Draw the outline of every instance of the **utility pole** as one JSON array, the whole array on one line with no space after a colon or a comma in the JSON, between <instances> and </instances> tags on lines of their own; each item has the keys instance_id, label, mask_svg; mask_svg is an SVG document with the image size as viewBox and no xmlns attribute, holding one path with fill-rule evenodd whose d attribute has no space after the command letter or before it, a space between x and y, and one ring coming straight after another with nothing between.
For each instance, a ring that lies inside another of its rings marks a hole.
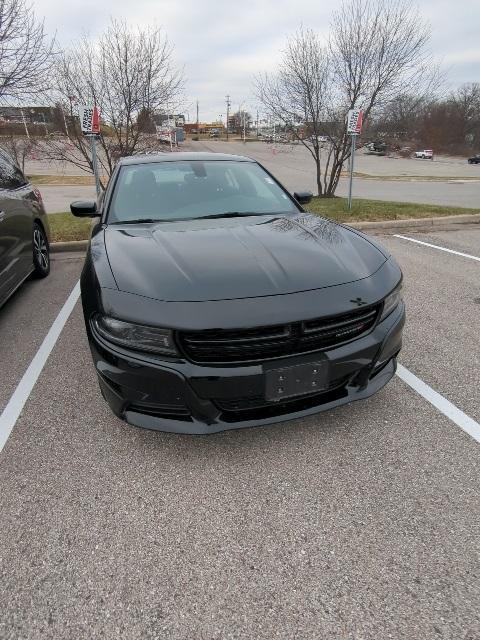
<instances>
[{"instance_id":1,"label":"utility pole","mask_svg":"<svg viewBox=\"0 0 480 640\"><path fill-rule=\"evenodd\" d=\"M48 134L48 130L46 122L45 114L42 112L40 112L40 116L41 115L43 119L43 123L45 128L45 135L47 138Z\"/></svg>"},{"instance_id":2,"label":"utility pole","mask_svg":"<svg viewBox=\"0 0 480 640\"><path fill-rule=\"evenodd\" d=\"M356 147L356 140L357 134L351 134L351 145L350 168L349 192L348 197L348 207L350 211L352 207L352 189L354 169L354 158Z\"/></svg>"},{"instance_id":3,"label":"utility pole","mask_svg":"<svg viewBox=\"0 0 480 640\"><path fill-rule=\"evenodd\" d=\"M62 112L64 123L65 129L65 133L68 138L69 133L68 132L68 130L67 121L65 111L62 103L60 106Z\"/></svg>"},{"instance_id":4,"label":"utility pole","mask_svg":"<svg viewBox=\"0 0 480 640\"><path fill-rule=\"evenodd\" d=\"M256 135L258 139L259 131L259 112L257 108L256 117Z\"/></svg>"},{"instance_id":5,"label":"utility pole","mask_svg":"<svg viewBox=\"0 0 480 640\"><path fill-rule=\"evenodd\" d=\"M26 134L28 139L30 140L30 135L28 130L26 121L24 113L23 108L20 108L22 118Z\"/></svg>"},{"instance_id":6,"label":"utility pole","mask_svg":"<svg viewBox=\"0 0 480 640\"><path fill-rule=\"evenodd\" d=\"M226 97L227 117L227 123L226 121L227 129L227 142L229 139L229 112L231 104L230 101L230 97L228 94Z\"/></svg>"},{"instance_id":7,"label":"utility pole","mask_svg":"<svg viewBox=\"0 0 480 640\"><path fill-rule=\"evenodd\" d=\"M199 102L197 98L196 105L196 131L198 137L199 131Z\"/></svg>"},{"instance_id":8,"label":"utility pole","mask_svg":"<svg viewBox=\"0 0 480 640\"><path fill-rule=\"evenodd\" d=\"M101 194L101 188L99 174L98 160L97 155L96 144L97 134L90 134L88 137L90 138L91 148L92 164L94 172L97 198L99 198Z\"/></svg>"}]
</instances>

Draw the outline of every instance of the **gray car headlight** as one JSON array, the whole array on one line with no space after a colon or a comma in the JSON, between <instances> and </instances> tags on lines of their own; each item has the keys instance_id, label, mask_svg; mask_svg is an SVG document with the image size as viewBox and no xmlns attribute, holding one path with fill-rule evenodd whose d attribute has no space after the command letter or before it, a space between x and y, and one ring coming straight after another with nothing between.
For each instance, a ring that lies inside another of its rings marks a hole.
<instances>
[{"instance_id":1,"label":"gray car headlight","mask_svg":"<svg viewBox=\"0 0 480 640\"><path fill-rule=\"evenodd\" d=\"M402 282L384 299L384 303L381 317L380 322L389 316L396 308L402 299Z\"/></svg>"},{"instance_id":2,"label":"gray car headlight","mask_svg":"<svg viewBox=\"0 0 480 640\"><path fill-rule=\"evenodd\" d=\"M173 356L178 355L173 338L172 333L169 329L164 329L121 321L107 316L97 315L93 320L94 325L99 334L107 340L116 344L132 349Z\"/></svg>"}]
</instances>

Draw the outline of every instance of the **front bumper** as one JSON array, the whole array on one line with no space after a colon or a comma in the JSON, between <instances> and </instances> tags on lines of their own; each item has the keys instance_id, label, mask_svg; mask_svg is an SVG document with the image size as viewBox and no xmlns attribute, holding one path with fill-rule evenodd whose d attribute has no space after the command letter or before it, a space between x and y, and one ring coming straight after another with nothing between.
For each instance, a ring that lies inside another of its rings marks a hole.
<instances>
[{"instance_id":1,"label":"front bumper","mask_svg":"<svg viewBox=\"0 0 480 640\"><path fill-rule=\"evenodd\" d=\"M319 353L297 355L269 362L267 366L279 368L318 361L319 357L328 361L328 388L319 393L299 396L278 402L268 402L264 399L265 385L265 366L261 364L231 367L201 366L182 360L167 361L150 355L131 352L106 342L87 326L90 346L102 393L116 415L134 426L162 431L191 434L206 434L232 429L270 424L310 415L371 396L384 386L395 373L397 356L401 348L405 309L402 302L393 313L365 336L342 346Z\"/></svg>"}]
</instances>

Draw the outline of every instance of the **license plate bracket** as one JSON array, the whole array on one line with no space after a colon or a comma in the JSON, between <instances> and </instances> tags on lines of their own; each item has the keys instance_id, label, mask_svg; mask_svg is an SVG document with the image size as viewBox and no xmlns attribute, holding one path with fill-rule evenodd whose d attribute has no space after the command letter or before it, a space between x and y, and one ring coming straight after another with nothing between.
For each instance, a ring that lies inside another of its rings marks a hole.
<instances>
[{"instance_id":1,"label":"license plate bracket","mask_svg":"<svg viewBox=\"0 0 480 640\"><path fill-rule=\"evenodd\" d=\"M268 370L265 374L265 397L267 401L280 401L284 399L322 391L327 387L327 382L328 364L325 360L321 362L307 363Z\"/></svg>"}]
</instances>

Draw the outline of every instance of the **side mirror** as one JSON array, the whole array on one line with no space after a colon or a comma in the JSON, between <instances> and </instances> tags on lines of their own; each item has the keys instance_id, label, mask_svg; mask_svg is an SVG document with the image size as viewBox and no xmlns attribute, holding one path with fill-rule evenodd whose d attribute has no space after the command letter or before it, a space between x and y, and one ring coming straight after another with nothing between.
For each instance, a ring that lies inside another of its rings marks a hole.
<instances>
[{"instance_id":1,"label":"side mirror","mask_svg":"<svg viewBox=\"0 0 480 640\"><path fill-rule=\"evenodd\" d=\"M70 204L71 213L77 217L94 217L98 215L97 210L97 206L95 201L76 201Z\"/></svg>"},{"instance_id":2,"label":"side mirror","mask_svg":"<svg viewBox=\"0 0 480 640\"><path fill-rule=\"evenodd\" d=\"M300 204L306 204L310 202L313 196L313 194L309 191L304 191L300 192L294 192L293 196L297 201Z\"/></svg>"}]
</instances>

